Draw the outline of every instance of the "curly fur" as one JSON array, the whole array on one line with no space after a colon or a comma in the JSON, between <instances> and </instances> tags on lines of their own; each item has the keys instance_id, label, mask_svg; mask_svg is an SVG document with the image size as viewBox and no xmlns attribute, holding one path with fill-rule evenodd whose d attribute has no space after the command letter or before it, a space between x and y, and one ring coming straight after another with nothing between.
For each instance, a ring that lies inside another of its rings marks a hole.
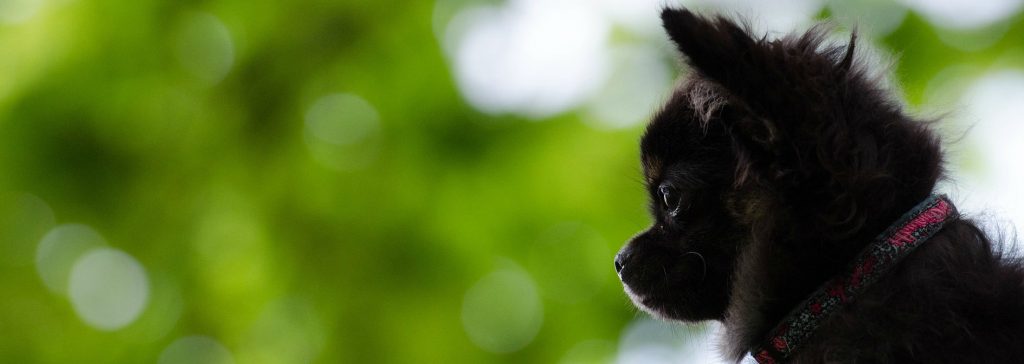
<instances>
[{"instance_id":1,"label":"curly fur","mask_svg":"<svg viewBox=\"0 0 1024 364\"><path fill-rule=\"evenodd\" d=\"M827 28L821 27L779 39L752 36L752 31L724 17L704 18L685 10L665 9L662 15L665 29L693 70L650 123L641 141L642 161L655 224L631 240L616 257L616 267L631 298L639 307L659 317L684 321L719 320L724 322L723 352L737 362L789 311L825 281L836 275L880 232L932 192L944 172L940 141L925 122L910 118L855 55L856 36L843 46L826 43ZM970 220L958 217L861 296L826 322L790 360L795 363L1007 363L1024 361L1024 270L1019 259L1007 256Z\"/></svg>"}]
</instances>

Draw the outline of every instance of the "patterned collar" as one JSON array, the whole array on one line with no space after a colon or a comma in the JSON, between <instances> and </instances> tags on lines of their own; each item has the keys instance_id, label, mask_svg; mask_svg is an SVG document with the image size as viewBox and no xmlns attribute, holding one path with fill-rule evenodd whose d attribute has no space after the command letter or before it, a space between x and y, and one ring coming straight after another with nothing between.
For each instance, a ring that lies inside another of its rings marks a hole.
<instances>
[{"instance_id":1,"label":"patterned collar","mask_svg":"<svg viewBox=\"0 0 1024 364\"><path fill-rule=\"evenodd\" d=\"M958 216L955 208L945 195L931 195L903 216L883 233L876 238L875 242L859 254L843 275L838 276L827 282L793 310L771 331L766 340L751 350L751 355L759 364L772 364L786 362L788 357L798 349L815 331L820 325L845 304L850 302L912 251L927 240L942 228L944 224Z\"/></svg>"}]
</instances>

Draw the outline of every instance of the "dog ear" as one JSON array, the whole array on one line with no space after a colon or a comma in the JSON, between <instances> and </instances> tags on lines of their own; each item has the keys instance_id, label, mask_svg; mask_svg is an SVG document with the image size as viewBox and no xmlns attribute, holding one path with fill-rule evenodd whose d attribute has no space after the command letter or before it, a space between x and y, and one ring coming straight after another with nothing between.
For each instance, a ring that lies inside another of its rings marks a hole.
<instances>
[{"instance_id":1,"label":"dog ear","mask_svg":"<svg viewBox=\"0 0 1024 364\"><path fill-rule=\"evenodd\" d=\"M664 8L661 15L663 26L670 37L692 66L706 77L713 80L730 89L739 81L748 78L746 73L762 66L751 68L752 63L759 62L756 52L758 47L755 40L751 38L747 31L736 24L722 17L707 19L699 16L686 9ZM736 71L743 72L738 75Z\"/></svg>"},{"instance_id":2,"label":"dog ear","mask_svg":"<svg viewBox=\"0 0 1024 364\"><path fill-rule=\"evenodd\" d=\"M772 156L777 159L783 144L800 129L813 130L822 123L841 122L846 112L836 105L845 105L844 100L858 88L850 85L849 80L858 73L854 70L854 37L847 46L823 46L827 28L814 28L803 34L770 41L763 37L753 37L747 27L723 17L706 18L697 15L688 10L665 8L662 13L663 26L687 62L700 77L718 84L729 100L729 105L744 111L736 117L723 119L752 156Z\"/></svg>"},{"instance_id":3,"label":"dog ear","mask_svg":"<svg viewBox=\"0 0 1024 364\"><path fill-rule=\"evenodd\" d=\"M814 97L830 97L829 88L844 81L852 68L855 36L847 47L822 47L826 35L825 28L814 28L800 36L768 41L763 37L755 38L747 28L721 16L709 19L697 15L685 9L665 8L661 15L664 28L692 67L704 77L718 83L735 98L760 116L778 120L810 111L800 106L812 104Z\"/></svg>"}]
</instances>

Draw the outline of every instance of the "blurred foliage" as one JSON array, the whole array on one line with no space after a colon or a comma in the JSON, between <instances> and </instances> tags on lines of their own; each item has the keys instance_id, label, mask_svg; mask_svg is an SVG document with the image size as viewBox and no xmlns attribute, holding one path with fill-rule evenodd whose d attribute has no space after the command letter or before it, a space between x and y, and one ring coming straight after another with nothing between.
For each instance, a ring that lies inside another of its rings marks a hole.
<instances>
[{"instance_id":1,"label":"blurred foliage","mask_svg":"<svg viewBox=\"0 0 1024 364\"><path fill-rule=\"evenodd\" d=\"M14 363L118 363L171 362L179 345L223 345L238 363L369 362L556 362L568 355L613 356L622 330L637 314L623 295L610 261L621 243L647 224L635 143L643 126L608 131L588 127L574 110L538 121L478 112L461 98L432 24L433 2L308 0L295 2L236 1L7 0L11 3L43 3L32 18L20 23L0 23L0 193L0 239L0 288L0 361ZM49 291L37 272L37 244L52 227L69 223L82 223L99 233L109 246L128 253L146 269L148 301L138 320L109 332L86 324L64 293ZM895 76L911 103L921 104L930 80L953 64L978 72L995 66L1020 67L1024 64L1024 17L998 24L1006 34L980 51L962 51L939 39L942 31L970 43L974 34L938 29L911 12L896 31L875 40L881 50L896 53ZM536 328L521 326L522 347L487 351L469 337L465 322L473 285L483 282L518 282L538 292L541 319ZM371 107L374 129L359 143L322 151L308 129L308 111L323 95L356 94ZM663 37L644 40L663 45Z\"/></svg>"}]
</instances>

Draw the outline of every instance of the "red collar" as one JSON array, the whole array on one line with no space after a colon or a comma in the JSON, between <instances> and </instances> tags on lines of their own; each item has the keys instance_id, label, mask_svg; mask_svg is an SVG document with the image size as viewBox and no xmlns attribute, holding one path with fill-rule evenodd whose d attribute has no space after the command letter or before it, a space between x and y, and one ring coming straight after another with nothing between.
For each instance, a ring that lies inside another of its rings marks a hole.
<instances>
[{"instance_id":1,"label":"red collar","mask_svg":"<svg viewBox=\"0 0 1024 364\"><path fill-rule=\"evenodd\" d=\"M926 241L957 215L955 207L944 195L931 195L903 216L883 233L876 238L875 242L859 254L845 273L827 282L786 316L770 333L767 339L750 351L752 355L759 364L772 364L785 362L789 356L799 348L831 314L838 310L865 290L918 246Z\"/></svg>"}]
</instances>

